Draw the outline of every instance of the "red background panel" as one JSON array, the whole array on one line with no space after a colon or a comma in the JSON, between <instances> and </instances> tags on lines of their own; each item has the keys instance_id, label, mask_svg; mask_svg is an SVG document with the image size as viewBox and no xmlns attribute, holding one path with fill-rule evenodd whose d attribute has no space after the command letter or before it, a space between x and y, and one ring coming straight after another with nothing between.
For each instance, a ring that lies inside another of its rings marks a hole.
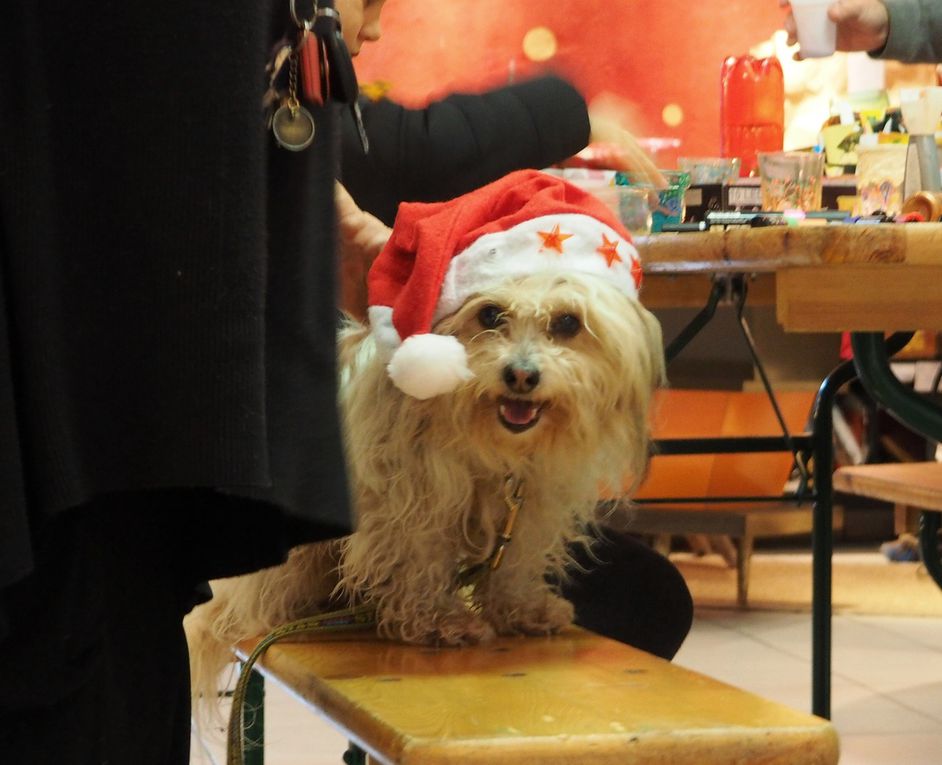
<instances>
[{"instance_id":1,"label":"red background panel","mask_svg":"<svg viewBox=\"0 0 942 765\"><path fill-rule=\"evenodd\" d=\"M473 92L550 70L568 77L589 99L602 92L612 92L639 106L639 118L633 128L639 136L681 138L681 154L719 154L719 72L725 56L745 53L780 28L783 15L775 0L572 0L563 3L537 0L388 0L383 13L383 39L365 46L356 64L362 82L382 80L391 84L390 97L415 106L452 91ZM558 46L555 57L538 64L527 59L521 47L525 34L534 27L546 27L554 33ZM663 123L662 110L671 103L682 109L683 120L676 126Z\"/></svg>"}]
</instances>

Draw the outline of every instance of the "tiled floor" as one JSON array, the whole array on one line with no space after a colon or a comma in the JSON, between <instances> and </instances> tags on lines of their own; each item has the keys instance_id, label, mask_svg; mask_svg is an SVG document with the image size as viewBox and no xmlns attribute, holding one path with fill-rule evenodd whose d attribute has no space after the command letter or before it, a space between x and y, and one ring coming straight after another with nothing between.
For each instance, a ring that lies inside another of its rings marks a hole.
<instances>
[{"instance_id":1,"label":"tiled floor","mask_svg":"<svg viewBox=\"0 0 942 765\"><path fill-rule=\"evenodd\" d=\"M942 619L847 616L836 616L833 621L832 717L841 739L841 765L939 765L942 761ZM810 618L809 614L744 611L699 610L691 633L675 659L676 663L804 711L810 711ZM268 684L266 765L340 765L345 739L282 690ZM192 765L222 765L225 761L220 745L203 746L194 739Z\"/></svg>"},{"instance_id":2,"label":"tiled floor","mask_svg":"<svg viewBox=\"0 0 942 765\"><path fill-rule=\"evenodd\" d=\"M859 616L835 616L832 625L833 636L831 712L841 740L841 765L938 765L942 760L942 619ZM810 615L763 612L698 611L693 630L675 659L677 663L804 711L810 711L811 685L810 656Z\"/></svg>"}]
</instances>

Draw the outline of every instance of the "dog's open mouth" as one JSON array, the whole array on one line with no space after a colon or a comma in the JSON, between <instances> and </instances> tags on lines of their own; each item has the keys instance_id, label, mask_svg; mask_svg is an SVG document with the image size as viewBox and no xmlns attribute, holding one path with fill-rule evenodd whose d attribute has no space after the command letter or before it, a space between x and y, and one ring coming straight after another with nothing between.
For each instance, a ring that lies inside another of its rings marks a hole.
<instances>
[{"instance_id":1,"label":"dog's open mouth","mask_svg":"<svg viewBox=\"0 0 942 765\"><path fill-rule=\"evenodd\" d=\"M542 410L544 404L535 402L531 400L517 399L502 396L498 400L498 417L502 425L512 432L519 433L527 430L535 425L539 421Z\"/></svg>"}]
</instances>

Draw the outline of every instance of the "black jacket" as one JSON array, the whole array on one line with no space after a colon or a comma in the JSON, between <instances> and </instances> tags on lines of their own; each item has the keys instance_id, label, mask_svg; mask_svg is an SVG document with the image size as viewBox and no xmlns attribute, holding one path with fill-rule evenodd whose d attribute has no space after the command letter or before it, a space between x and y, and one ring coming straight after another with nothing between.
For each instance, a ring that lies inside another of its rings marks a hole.
<instances>
[{"instance_id":1,"label":"black jacket","mask_svg":"<svg viewBox=\"0 0 942 765\"><path fill-rule=\"evenodd\" d=\"M251 557L269 532L285 543L339 534L348 527L347 499L335 398L334 226L331 188L336 168L329 115L317 112L318 138L308 151L294 154L275 147L260 110L271 43L287 28L288 3L232 0L223 4L172 0L160 4L8 1L0 5L0 589L31 570L32 536L48 517L113 492L202 487L258 501L258 522L236 537L247 551L204 549L208 575L216 576L254 567Z\"/></svg>"},{"instance_id":2,"label":"black jacket","mask_svg":"<svg viewBox=\"0 0 942 765\"><path fill-rule=\"evenodd\" d=\"M545 167L579 152L588 143L589 125L586 105L581 95L565 80L551 75L479 94L454 94L423 109L409 109L386 99L373 102L361 99L363 121L369 138L370 152L364 155L351 115L346 109L342 118L342 159L341 180L358 204L391 226L401 201L437 201L456 197L517 169Z\"/></svg>"}]
</instances>

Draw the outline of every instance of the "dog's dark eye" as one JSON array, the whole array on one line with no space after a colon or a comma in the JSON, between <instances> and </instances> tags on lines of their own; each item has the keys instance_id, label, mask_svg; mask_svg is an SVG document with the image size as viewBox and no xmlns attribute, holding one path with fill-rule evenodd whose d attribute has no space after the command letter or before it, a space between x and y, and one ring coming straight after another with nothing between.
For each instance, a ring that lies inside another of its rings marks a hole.
<instances>
[{"instance_id":1,"label":"dog's dark eye","mask_svg":"<svg viewBox=\"0 0 942 765\"><path fill-rule=\"evenodd\" d=\"M565 338L570 338L578 334L582 326L579 318L572 314L562 314L554 317L551 321L549 329L552 335Z\"/></svg>"},{"instance_id":2,"label":"dog's dark eye","mask_svg":"<svg viewBox=\"0 0 942 765\"><path fill-rule=\"evenodd\" d=\"M482 327L486 329L494 329L504 323L504 309L497 305L493 304L489 304L481 308L478 314L478 320Z\"/></svg>"}]
</instances>

